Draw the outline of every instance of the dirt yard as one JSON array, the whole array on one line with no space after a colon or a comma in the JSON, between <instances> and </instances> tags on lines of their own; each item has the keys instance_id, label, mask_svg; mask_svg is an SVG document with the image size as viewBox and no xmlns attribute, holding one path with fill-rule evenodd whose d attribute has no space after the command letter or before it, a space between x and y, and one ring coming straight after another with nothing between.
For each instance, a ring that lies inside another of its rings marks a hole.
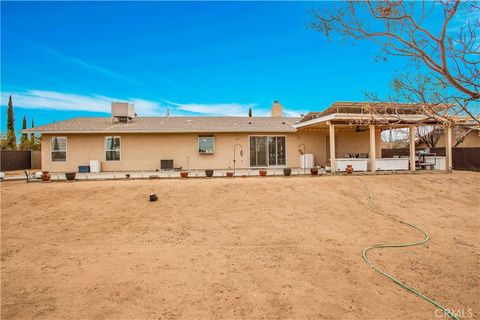
<instances>
[{"instance_id":1,"label":"dirt yard","mask_svg":"<svg viewBox=\"0 0 480 320\"><path fill-rule=\"evenodd\" d=\"M421 234L403 225L372 214L369 210L366 191L356 176L333 177L247 178L131 181L60 182L46 183L5 182L1 184L1 319L39 318L44 319L310 319L447 319L432 305L407 292L372 270L363 260L361 254L364 248L373 243L397 241L414 241L422 238ZM480 173L434 174L369 176L361 177L372 191L378 208L423 227L432 237L427 244L412 248L379 250L371 252L370 257L377 264L448 308L463 312L464 318L480 318ZM147 200L150 193L158 193L159 201L151 203Z\"/></svg>"}]
</instances>

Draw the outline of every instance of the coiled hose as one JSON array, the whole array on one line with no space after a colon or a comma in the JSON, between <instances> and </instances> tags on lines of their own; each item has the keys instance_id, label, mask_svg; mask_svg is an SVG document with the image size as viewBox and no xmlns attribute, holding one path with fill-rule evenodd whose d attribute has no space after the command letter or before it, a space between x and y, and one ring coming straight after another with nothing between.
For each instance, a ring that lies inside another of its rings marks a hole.
<instances>
[{"instance_id":1,"label":"coiled hose","mask_svg":"<svg viewBox=\"0 0 480 320\"><path fill-rule=\"evenodd\" d=\"M369 259L367 254L370 250L382 248L394 248L415 246L425 243L429 240L429 236L426 231L415 225L402 220L390 214L381 213L376 207L373 198L373 194L365 183L361 178L358 178L363 185L368 194L368 198L369 206L372 212L378 215L387 217L395 221L413 228L423 233L424 237L421 241L402 243L380 243L372 245L364 249L362 254L363 258L372 269L386 277L404 289L427 301L443 311L451 318L456 320L460 320L454 313L447 309L437 302L423 294L417 290L407 285L391 275L383 271L374 265Z\"/></svg>"}]
</instances>

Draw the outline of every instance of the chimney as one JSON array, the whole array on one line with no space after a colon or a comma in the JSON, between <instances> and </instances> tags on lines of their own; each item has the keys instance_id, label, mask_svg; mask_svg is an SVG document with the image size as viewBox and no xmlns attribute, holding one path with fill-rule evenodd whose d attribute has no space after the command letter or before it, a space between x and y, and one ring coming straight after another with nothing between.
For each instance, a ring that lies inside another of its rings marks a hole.
<instances>
[{"instance_id":1,"label":"chimney","mask_svg":"<svg viewBox=\"0 0 480 320\"><path fill-rule=\"evenodd\" d=\"M117 123L126 123L130 122L134 119L136 115L134 109L134 105L127 102L112 102L111 105L112 122Z\"/></svg>"},{"instance_id":2,"label":"chimney","mask_svg":"<svg viewBox=\"0 0 480 320\"><path fill-rule=\"evenodd\" d=\"M271 116L274 117L283 117L283 106L276 100L275 100L271 110Z\"/></svg>"}]
</instances>

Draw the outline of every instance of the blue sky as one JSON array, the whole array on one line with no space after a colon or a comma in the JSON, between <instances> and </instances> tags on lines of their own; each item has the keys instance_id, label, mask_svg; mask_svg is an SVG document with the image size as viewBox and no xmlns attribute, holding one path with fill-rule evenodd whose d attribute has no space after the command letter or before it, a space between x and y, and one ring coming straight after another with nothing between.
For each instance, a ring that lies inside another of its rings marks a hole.
<instances>
[{"instance_id":1,"label":"blue sky","mask_svg":"<svg viewBox=\"0 0 480 320\"><path fill-rule=\"evenodd\" d=\"M106 115L111 100L134 101L138 115L164 115L168 107L172 115L246 115L251 106L255 115L267 115L273 100L279 100L284 106L287 115L296 115L310 111L321 111L335 101L365 100L364 91L386 93L395 72L401 69L405 62L400 58L384 62L375 62L375 56L381 49L369 42L352 44L327 41L320 33L306 27L311 19L308 10L336 5L331 2L300 3L244 2L117 2L78 2L70 3L54 2L34 3L1 1L1 26L1 127L4 131L7 97L13 95L17 127L21 125L22 115L27 115L29 125L33 116L37 125L84 115Z\"/></svg>"}]
</instances>

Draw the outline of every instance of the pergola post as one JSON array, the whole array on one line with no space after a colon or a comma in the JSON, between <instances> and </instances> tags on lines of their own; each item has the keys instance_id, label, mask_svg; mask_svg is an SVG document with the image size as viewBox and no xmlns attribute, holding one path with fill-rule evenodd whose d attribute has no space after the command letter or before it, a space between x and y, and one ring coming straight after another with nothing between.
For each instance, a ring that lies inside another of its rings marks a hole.
<instances>
[{"instance_id":1,"label":"pergola post","mask_svg":"<svg viewBox=\"0 0 480 320\"><path fill-rule=\"evenodd\" d=\"M447 171L451 171L453 167L452 158L452 128L450 124L447 124L446 127L446 169Z\"/></svg>"},{"instance_id":2,"label":"pergola post","mask_svg":"<svg viewBox=\"0 0 480 320\"><path fill-rule=\"evenodd\" d=\"M335 140L335 129L334 124L333 124L329 122L329 129L330 149L330 161L331 171L332 173L336 172L336 154L335 149L336 151Z\"/></svg>"},{"instance_id":3,"label":"pergola post","mask_svg":"<svg viewBox=\"0 0 480 320\"><path fill-rule=\"evenodd\" d=\"M371 172L374 173L376 172L376 158L375 131L375 125L371 125L369 126L370 132L370 153L369 151L370 158Z\"/></svg>"},{"instance_id":4,"label":"pergola post","mask_svg":"<svg viewBox=\"0 0 480 320\"><path fill-rule=\"evenodd\" d=\"M410 165L410 169L411 171L415 171L416 167L416 163L415 144L415 127L414 125L410 125L409 128L409 147Z\"/></svg>"}]
</instances>

